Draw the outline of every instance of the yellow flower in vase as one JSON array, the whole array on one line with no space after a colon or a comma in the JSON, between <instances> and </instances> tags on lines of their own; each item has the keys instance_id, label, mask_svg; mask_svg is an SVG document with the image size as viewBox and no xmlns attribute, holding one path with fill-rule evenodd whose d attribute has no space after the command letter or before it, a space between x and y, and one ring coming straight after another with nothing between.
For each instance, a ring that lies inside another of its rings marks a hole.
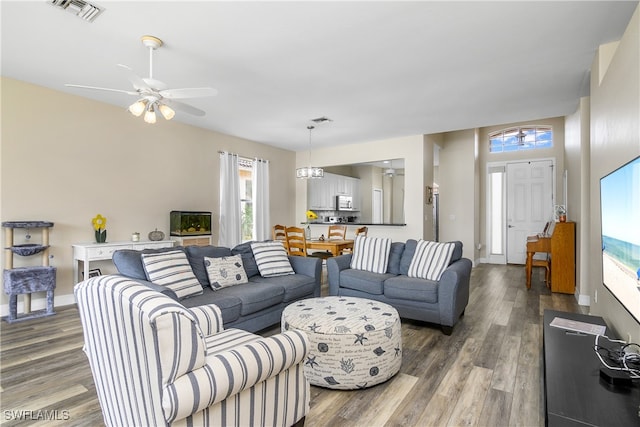
<instances>
[{"instance_id":1,"label":"yellow flower in vase","mask_svg":"<svg viewBox=\"0 0 640 427\"><path fill-rule=\"evenodd\" d=\"M307 211L306 212L306 216L308 221L317 219L318 217L318 215L314 212L310 210L309 210Z\"/></svg>"},{"instance_id":2,"label":"yellow flower in vase","mask_svg":"<svg viewBox=\"0 0 640 427\"><path fill-rule=\"evenodd\" d=\"M92 219L93 227L95 231L95 238L97 243L106 243L107 234L106 227L107 219L100 214L96 214L98 215Z\"/></svg>"}]
</instances>

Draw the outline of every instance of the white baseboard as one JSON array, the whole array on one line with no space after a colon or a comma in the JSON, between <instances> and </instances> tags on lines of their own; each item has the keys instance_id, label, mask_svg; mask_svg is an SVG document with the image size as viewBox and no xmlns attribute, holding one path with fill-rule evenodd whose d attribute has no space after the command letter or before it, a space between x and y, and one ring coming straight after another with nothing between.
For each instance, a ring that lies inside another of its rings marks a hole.
<instances>
[{"instance_id":1,"label":"white baseboard","mask_svg":"<svg viewBox=\"0 0 640 427\"><path fill-rule=\"evenodd\" d=\"M67 295L54 296L54 308L57 307L69 305L72 305L76 303L75 298L73 294ZM46 297L39 297L38 293L36 295L32 294L31 309L33 311L39 310L46 309ZM8 316L9 312L9 304L0 305L0 316ZM17 311L19 315L24 312L23 299L20 295L18 297Z\"/></svg>"}]
</instances>

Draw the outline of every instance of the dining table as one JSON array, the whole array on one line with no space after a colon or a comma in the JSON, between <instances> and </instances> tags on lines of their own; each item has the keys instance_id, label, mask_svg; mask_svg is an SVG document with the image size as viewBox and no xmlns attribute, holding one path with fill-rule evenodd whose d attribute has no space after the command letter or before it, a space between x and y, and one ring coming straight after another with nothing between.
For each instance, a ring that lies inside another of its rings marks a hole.
<instances>
[{"instance_id":1,"label":"dining table","mask_svg":"<svg viewBox=\"0 0 640 427\"><path fill-rule=\"evenodd\" d=\"M306 240L306 245L307 249L316 250L326 251L330 252L333 256L337 256L341 254L343 250L348 249L353 250L354 240L350 239L326 239L322 240L320 239L314 238Z\"/></svg>"}]
</instances>

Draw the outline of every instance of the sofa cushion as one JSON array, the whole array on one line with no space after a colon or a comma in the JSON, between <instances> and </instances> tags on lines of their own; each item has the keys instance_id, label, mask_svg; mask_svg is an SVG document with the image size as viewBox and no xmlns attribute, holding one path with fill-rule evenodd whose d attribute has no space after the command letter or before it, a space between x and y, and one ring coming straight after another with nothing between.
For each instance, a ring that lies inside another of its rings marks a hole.
<instances>
[{"instance_id":1,"label":"sofa cushion","mask_svg":"<svg viewBox=\"0 0 640 427\"><path fill-rule=\"evenodd\" d=\"M350 267L354 269L362 270L381 274L386 273L389 260L389 255L391 244L391 239L387 238L383 238L369 237L360 235L356 237Z\"/></svg>"},{"instance_id":2,"label":"sofa cushion","mask_svg":"<svg viewBox=\"0 0 640 427\"><path fill-rule=\"evenodd\" d=\"M203 290L203 294L181 300L180 303L186 307L189 308L211 304L215 304L221 311L223 322L225 324L235 321L240 317L240 312L242 307L242 303L241 299L234 295L229 294L227 290L234 288L226 288L215 291L207 285Z\"/></svg>"},{"instance_id":3,"label":"sofa cushion","mask_svg":"<svg viewBox=\"0 0 640 427\"><path fill-rule=\"evenodd\" d=\"M394 274L400 274L400 261L402 257L404 251L405 243L403 242L392 242L389 255L389 260L387 269L387 273Z\"/></svg>"},{"instance_id":4,"label":"sofa cushion","mask_svg":"<svg viewBox=\"0 0 640 427\"><path fill-rule=\"evenodd\" d=\"M384 284L384 294L387 298L409 300L430 303L438 303L438 283L433 281L417 278L412 278L402 275L387 279Z\"/></svg>"},{"instance_id":5,"label":"sofa cushion","mask_svg":"<svg viewBox=\"0 0 640 427\"><path fill-rule=\"evenodd\" d=\"M143 265L149 281L168 287L175 292L179 299L203 293L203 289L195 276L184 251L180 250L175 250L159 253L144 253L141 255Z\"/></svg>"},{"instance_id":6,"label":"sofa cushion","mask_svg":"<svg viewBox=\"0 0 640 427\"><path fill-rule=\"evenodd\" d=\"M285 292L284 287L274 282L265 282L258 285L250 282L245 284L226 288L216 292L224 292L228 295L235 296L241 300L242 304L240 314L244 316L252 314L262 310L279 304L283 301Z\"/></svg>"},{"instance_id":7,"label":"sofa cushion","mask_svg":"<svg viewBox=\"0 0 640 427\"><path fill-rule=\"evenodd\" d=\"M205 257L204 260L204 264L207 269L208 276L211 287L215 290L248 282L247 276L242 263L242 259L240 255L231 255L233 256L215 258Z\"/></svg>"},{"instance_id":8,"label":"sofa cushion","mask_svg":"<svg viewBox=\"0 0 640 427\"><path fill-rule=\"evenodd\" d=\"M315 278L301 274L295 274L293 275L287 275L276 278L266 278L258 275L249 279L250 283L276 283L284 288L284 295L283 302L287 303L305 297L313 296L315 288Z\"/></svg>"},{"instance_id":9,"label":"sofa cushion","mask_svg":"<svg viewBox=\"0 0 640 427\"><path fill-rule=\"evenodd\" d=\"M253 242L251 246L255 259L257 265L261 276L266 277L272 277L284 275L295 274L295 273L289 261L287 253L282 243L278 241L266 241L264 242Z\"/></svg>"},{"instance_id":10,"label":"sofa cushion","mask_svg":"<svg viewBox=\"0 0 640 427\"><path fill-rule=\"evenodd\" d=\"M340 287L356 290L375 295L382 295L384 290L384 281L395 276L387 273L382 274L370 272L369 271L353 269L345 269L340 272Z\"/></svg>"},{"instance_id":11,"label":"sofa cushion","mask_svg":"<svg viewBox=\"0 0 640 427\"><path fill-rule=\"evenodd\" d=\"M204 262L204 257L214 258L231 256L232 254L229 248L209 245L205 246L188 246L184 248L193 271L199 282L204 287L210 286L210 282L208 276L207 269Z\"/></svg>"},{"instance_id":12,"label":"sofa cushion","mask_svg":"<svg viewBox=\"0 0 640 427\"><path fill-rule=\"evenodd\" d=\"M112 259L119 273L129 278L143 280L147 281L147 276L142 262L141 253L161 253L178 250L184 250L181 246L176 247L169 247L165 248L137 250L129 249L124 249L115 251L112 257Z\"/></svg>"},{"instance_id":13,"label":"sofa cushion","mask_svg":"<svg viewBox=\"0 0 640 427\"><path fill-rule=\"evenodd\" d=\"M421 278L436 281L440 280L441 275L448 266L452 257L454 249L454 242L442 243L431 241L420 240L417 244L408 272L408 277Z\"/></svg>"},{"instance_id":14,"label":"sofa cushion","mask_svg":"<svg viewBox=\"0 0 640 427\"><path fill-rule=\"evenodd\" d=\"M242 256L243 264L245 270L248 278L259 275L260 273L257 265L255 260L253 252L251 248L251 242L245 242L234 247L231 251L233 255L239 254Z\"/></svg>"},{"instance_id":15,"label":"sofa cushion","mask_svg":"<svg viewBox=\"0 0 640 427\"><path fill-rule=\"evenodd\" d=\"M408 275L409 267L413 258L417 245L417 240L413 239L408 239L405 244L404 250L402 254L399 267L401 275Z\"/></svg>"}]
</instances>

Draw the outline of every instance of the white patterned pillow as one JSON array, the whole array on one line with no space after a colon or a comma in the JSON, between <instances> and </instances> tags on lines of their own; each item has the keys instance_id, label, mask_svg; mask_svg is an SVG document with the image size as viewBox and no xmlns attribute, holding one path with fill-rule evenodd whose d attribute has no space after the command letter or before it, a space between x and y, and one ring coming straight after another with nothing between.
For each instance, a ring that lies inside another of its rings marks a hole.
<instances>
[{"instance_id":1,"label":"white patterned pillow","mask_svg":"<svg viewBox=\"0 0 640 427\"><path fill-rule=\"evenodd\" d=\"M350 267L353 269L363 270L381 274L386 273L389 257L391 242L391 238L381 238L361 236L356 236Z\"/></svg>"},{"instance_id":2,"label":"white patterned pillow","mask_svg":"<svg viewBox=\"0 0 640 427\"><path fill-rule=\"evenodd\" d=\"M209 257L204 257L204 262L211 287L215 290L235 285L247 283L248 281L247 276L242 261L241 255L236 255L232 256L211 258Z\"/></svg>"},{"instance_id":3,"label":"white patterned pillow","mask_svg":"<svg viewBox=\"0 0 640 427\"><path fill-rule=\"evenodd\" d=\"M204 290L195 276L186 256L185 252L177 250L158 253L144 253L141 255L143 264L148 280L154 283L161 285L166 286L175 292L177 297L181 299L190 296L201 294Z\"/></svg>"},{"instance_id":4,"label":"white patterned pillow","mask_svg":"<svg viewBox=\"0 0 640 427\"><path fill-rule=\"evenodd\" d=\"M411 277L426 279L434 281L438 281L445 270L449 265L452 258L455 246L454 242L442 243L430 241L419 240L408 270L408 276Z\"/></svg>"},{"instance_id":5,"label":"white patterned pillow","mask_svg":"<svg viewBox=\"0 0 640 427\"><path fill-rule=\"evenodd\" d=\"M269 242L257 242L251 243L251 246L258 269L262 277L268 277L295 274L288 258L287 252L284 248L283 243L279 241L271 241Z\"/></svg>"}]
</instances>

